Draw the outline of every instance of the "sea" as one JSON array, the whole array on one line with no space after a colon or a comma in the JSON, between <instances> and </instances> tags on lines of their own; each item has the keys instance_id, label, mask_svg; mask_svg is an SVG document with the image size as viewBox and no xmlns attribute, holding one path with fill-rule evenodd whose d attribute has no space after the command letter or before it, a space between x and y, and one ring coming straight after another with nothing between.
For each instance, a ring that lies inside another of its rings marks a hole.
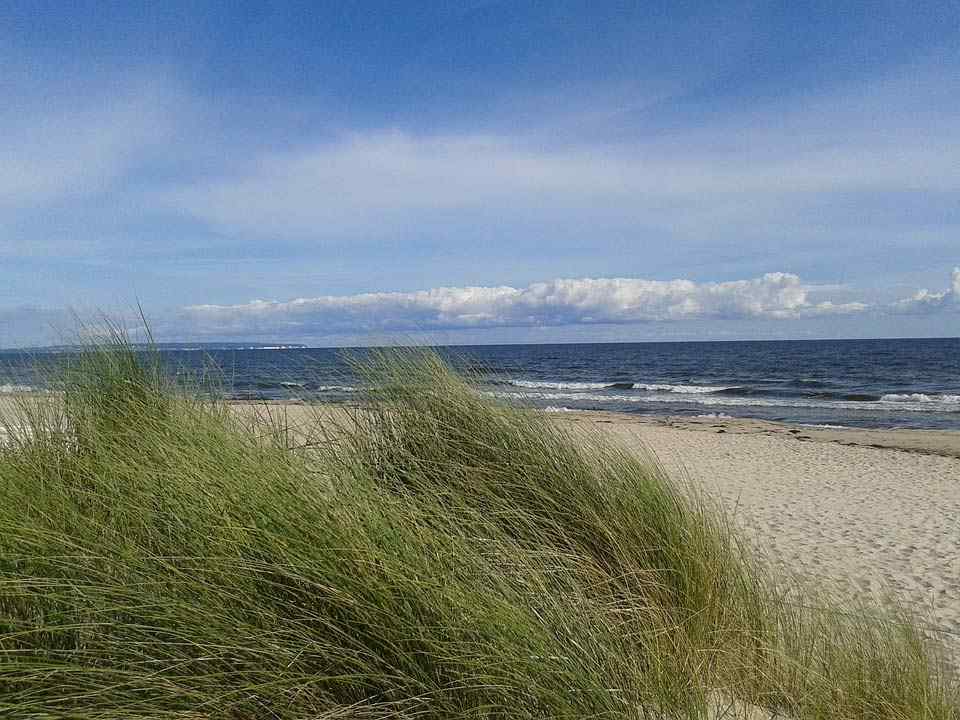
<instances>
[{"instance_id":1,"label":"sea","mask_svg":"<svg viewBox=\"0 0 960 720\"><path fill-rule=\"evenodd\" d=\"M919 428L960 430L960 338L914 339L496 345L444 347L435 349L454 366L471 373L479 391L493 397L535 406L551 412L608 411L657 416L751 418L818 426L873 428ZM165 345L159 351L172 377L212 379L223 396L236 399L353 403L362 400L362 383L351 370L350 359L364 359L368 350L220 344L199 346ZM70 358L71 349L0 352L0 394L50 389L52 383L35 370Z\"/></svg>"}]
</instances>

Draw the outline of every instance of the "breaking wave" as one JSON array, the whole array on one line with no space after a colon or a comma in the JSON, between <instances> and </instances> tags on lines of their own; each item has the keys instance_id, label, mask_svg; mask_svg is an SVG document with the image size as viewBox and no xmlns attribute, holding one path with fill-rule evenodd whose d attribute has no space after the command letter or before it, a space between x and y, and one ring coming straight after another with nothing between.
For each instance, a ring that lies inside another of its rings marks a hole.
<instances>
[{"instance_id":1,"label":"breaking wave","mask_svg":"<svg viewBox=\"0 0 960 720\"><path fill-rule=\"evenodd\" d=\"M912 393L904 394L893 393L883 395L880 399L885 402L896 403L930 403L948 405L956 405L960 406L960 395L955 394L931 395L920 393Z\"/></svg>"},{"instance_id":2,"label":"breaking wave","mask_svg":"<svg viewBox=\"0 0 960 720\"><path fill-rule=\"evenodd\" d=\"M652 392L669 392L681 394L707 394L732 389L724 386L707 386L674 384L622 382L563 382L512 380L509 384L518 388L541 390L570 390L577 391L600 390L634 390Z\"/></svg>"},{"instance_id":3,"label":"breaking wave","mask_svg":"<svg viewBox=\"0 0 960 720\"><path fill-rule=\"evenodd\" d=\"M855 410L892 409L914 412L960 412L960 394L880 393L828 390L829 383L817 380L798 379L779 383L775 386L734 385L730 386L629 382L573 382L517 380L496 384L516 387L531 399L632 403L687 403L710 406L797 407L829 407Z\"/></svg>"},{"instance_id":4,"label":"breaking wave","mask_svg":"<svg viewBox=\"0 0 960 720\"><path fill-rule=\"evenodd\" d=\"M684 404L711 407L733 408L737 407L830 408L851 411L876 411L960 413L960 399L950 400L959 396L950 395L938 396L939 400L935 401L912 399L905 395L897 396L903 399L892 399L888 396L871 400L843 399L831 399L820 397L785 397L746 395L734 396L715 393L687 393L665 392L607 394L543 389L536 391L523 392L523 396L531 400L548 402L554 405L575 402L587 402L608 408L616 404ZM517 393L492 390L488 395L504 398L516 398Z\"/></svg>"},{"instance_id":5,"label":"breaking wave","mask_svg":"<svg viewBox=\"0 0 960 720\"><path fill-rule=\"evenodd\" d=\"M0 394L15 394L32 392L35 390L32 386L19 384L0 384Z\"/></svg>"},{"instance_id":6,"label":"breaking wave","mask_svg":"<svg viewBox=\"0 0 960 720\"><path fill-rule=\"evenodd\" d=\"M349 393L358 392L359 388L347 385L325 385L308 382L284 381L258 381L252 385L259 390L283 390L287 391L296 390L303 390L313 392L332 392Z\"/></svg>"},{"instance_id":7,"label":"breaking wave","mask_svg":"<svg viewBox=\"0 0 960 720\"><path fill-rule=\"evenodd\" d=\"M538 381L514 380L507 383L513 386L528 389L563 390L596 390L609 389L616 385L624 385L620 383L575 382L560 382Z\"/></svg>"}]
</instances>

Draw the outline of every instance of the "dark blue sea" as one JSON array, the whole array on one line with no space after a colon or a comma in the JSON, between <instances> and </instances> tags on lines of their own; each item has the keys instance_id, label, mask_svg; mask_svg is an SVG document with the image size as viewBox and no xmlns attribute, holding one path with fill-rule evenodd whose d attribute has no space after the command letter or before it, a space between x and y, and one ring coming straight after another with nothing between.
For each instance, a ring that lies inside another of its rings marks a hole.
<instances>
[{"instance_id":1,"label":"dark blue sea","mask_svg":"<svg viewBox=\"0 0 960 720\"><path fill-rule=\"evenodd\" d=\"M464 346L438 349L456 366L478 371L480 390L497 397L518 398L551 411L604 410L646 415L745 417L805 424L855 427L960 429L960 338L911 340L855 340ZM360 382L351 372L345 356L362 357L366 351L304 348L166 347L161 353L171 373L190 378L203 373L216 378L226 396L247 399L297 399L337 403L357 401ZM33 370L37 363L48 365L57 355L33 352L0 352L0 394L46 386Z\"/></svg>"}]
</instances>

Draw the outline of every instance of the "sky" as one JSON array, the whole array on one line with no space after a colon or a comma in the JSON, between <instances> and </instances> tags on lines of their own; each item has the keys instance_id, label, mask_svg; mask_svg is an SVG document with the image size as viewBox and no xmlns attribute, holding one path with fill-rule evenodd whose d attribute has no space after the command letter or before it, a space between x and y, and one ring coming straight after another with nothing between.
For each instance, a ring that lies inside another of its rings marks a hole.
<instances>
[{"instance_id":1,"label":"sky","mask_svg":"<svg viewBox=\"0 0 960 720\"><path fill-rule=\"evenodd\" d=\"M960 335L960 4L953 2L615 2L602 0L418 2L66 2L8 0L0 6L0 348L67 341L81 319L120 318L136 336L138 302L157 340L291 342L310 344L549 342Z\"/></svg>"}]
</instances>

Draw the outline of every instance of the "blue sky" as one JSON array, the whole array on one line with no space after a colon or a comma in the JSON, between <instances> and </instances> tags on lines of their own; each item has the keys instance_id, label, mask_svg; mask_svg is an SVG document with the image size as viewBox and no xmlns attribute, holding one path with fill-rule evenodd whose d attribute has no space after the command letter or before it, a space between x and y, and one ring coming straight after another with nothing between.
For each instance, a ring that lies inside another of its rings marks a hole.
<instances>
[{"instance_id":1,"label":"blue sky","mask_svg":"<svg viewBox=\"0 0 960 720\"><path fill-rule=\"evenodd\" d=\"M960 137L960 5L944 2L352 2L253 3L13 2L0 10L0 347L57 342L71 325L70 312L122 314L141 301L160 339L252 339L330 344L377 342L397 337L456 342L959 335L960 326Z\"/></svg>"}]
</instances>

